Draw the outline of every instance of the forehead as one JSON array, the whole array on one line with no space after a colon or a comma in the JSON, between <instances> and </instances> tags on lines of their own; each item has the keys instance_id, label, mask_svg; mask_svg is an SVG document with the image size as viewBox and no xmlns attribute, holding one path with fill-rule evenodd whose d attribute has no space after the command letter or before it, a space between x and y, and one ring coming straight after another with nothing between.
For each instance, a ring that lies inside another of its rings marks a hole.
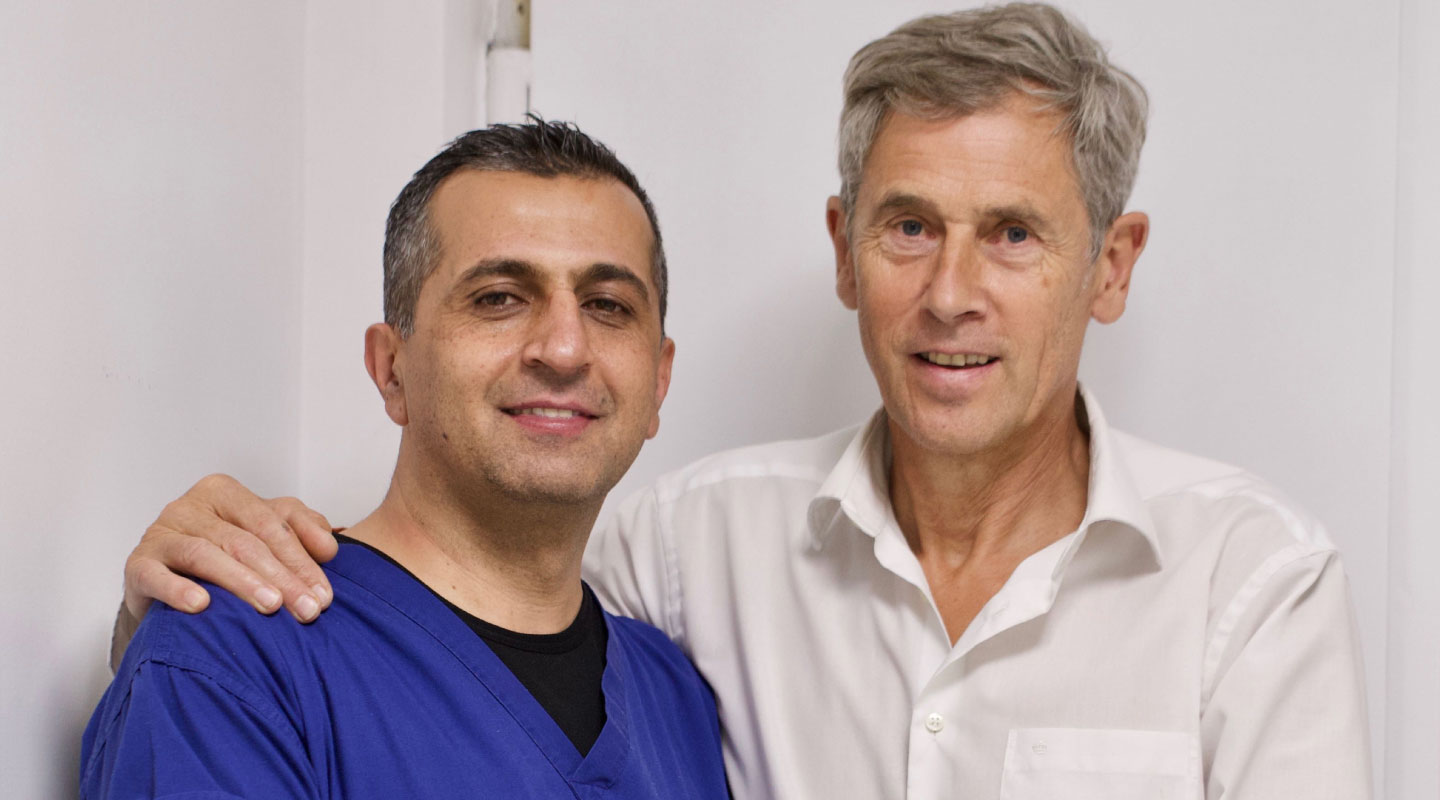
<instances>
[{"instance_id":1,"label":"forehead","mask_svg":"<svg viewBox=\"0 0 1440 800\"><path fill-rule=\"evenodd\" d=\"M441 259L435 274L451 279L480 260L502 258L528 262L548 272L563 274L602 262L627 267L649 282L653 237L648 218L638 198L625 186L612 178L542 177L524 173L462 170L443 180L427 207L428 225L441 244Z\"/></svg>"},{"instance_id":2,"label":"forehead","mask_svg":"<svg viewBox=\"0 0 1440 800\"><path fill-rule=\"evenodd\" d=\"M893 111L886 117L866 159L859 192L859 206L876 202L883 196L897 192L911 193L956 203L970 201L987 204L1020 202L1050 208L1081 203L1080 193L1072 165L1071 145L1062 128L1063 117L1057 112L1045 110L1033 100L1017 93L993 108L960 117L930 119Z\"/></svg>"}]
</instances>

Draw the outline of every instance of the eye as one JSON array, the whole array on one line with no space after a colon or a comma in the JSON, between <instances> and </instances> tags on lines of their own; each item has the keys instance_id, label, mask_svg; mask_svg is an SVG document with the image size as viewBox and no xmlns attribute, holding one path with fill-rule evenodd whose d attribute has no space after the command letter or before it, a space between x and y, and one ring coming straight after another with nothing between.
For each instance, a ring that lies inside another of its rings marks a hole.
<instances>
[{"instance_id":1,"label":"eye","mask_svg":"<svg viewBox=\"0 0 1440 800\"><path fill-rule=\"evenodd\" d=\"M592 299L586 302L586 306L596 311L606 314L612 314L616 315L629 313L629 309L623 304L615 300L601 297Z\"/></svg>"},{"instance_id":2,"label":"eye","mask_svg":"<svg viewBox=\"0 0 1440 800\"><path fill-rule=\"evenodd\" d=\"M924 226L920 221L912 219L908 219L901 222L899 228L901 233L908 237L915 237L924 234Z\"/></svg>"},{"instance_id":3,"label":"eye","mask_svg":"<svg viewBox=\"0 0 1440 800\"><path fill-rule=\"evenodd\" d=\"M1019 244L1023 243L1029 239L1030 235L1029 231L1022 227L1015 225L1007 227L1004 232L1005 240L1011 244Z\"/></svg>"},{"instance_id":4,"label":"eye","mask_svg":"<svg viewBox=\"0 0 1440 800\"><path fill-rule=\"evenodd\" d=\"M474 300L475 305L479 306L496 307L502 307L515 304L521 301L512 293L495 291L496 292L489 292L478 295Z\"/></svg>"}]
</instances>

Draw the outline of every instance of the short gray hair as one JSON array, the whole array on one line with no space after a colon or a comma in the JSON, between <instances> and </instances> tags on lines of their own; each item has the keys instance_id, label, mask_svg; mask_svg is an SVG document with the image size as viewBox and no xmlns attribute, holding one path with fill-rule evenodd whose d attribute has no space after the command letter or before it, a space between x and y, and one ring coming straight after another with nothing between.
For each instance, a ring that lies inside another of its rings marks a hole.
<instances>
[{"instance_id":1,"label":"short gray hair","mask_svg":"<svg viewBox=\"0 0 1440 800\"><path fill-rule=\"evenodd\" d=\"M917 18L861 48L851 60L844 77L844 101L839 136L840 199L848 217L853 209L868 153L891 110L926 118L960 117L994 108L1017 91L1034 97L1064 115L1062 127L1072 145L1072 161L1091 227L1091 259L1097 256L1109 226L1122 212L1132 190L1145 137L1148 102L1145 90L1133 76L1109 62L1105 49L1076 22L1052 6L1036 3L1011 4Z\"/></svg>"},{"instance_id":2,"label":"short gray hair","mask_svg":"<svg viewBox=\"0 0 1440 800\"><path fill-rule=\"evenodd\" d=\"M636 196L645 211L652 232L651 271L656 290L662 331L667 307L668 274L662 239L655 209L633 173L605 146L570 123L547 121L533 115L523 124L497 124L460 135L417 171L392 204L387 220L384 250L384 319L405 339L413 332L415 310L423 283L438 265L442 243L429 223L428 202L446 178L461 170L516 172L549 178L558 176L619 181Z\"/></svg>"}]
</instances>

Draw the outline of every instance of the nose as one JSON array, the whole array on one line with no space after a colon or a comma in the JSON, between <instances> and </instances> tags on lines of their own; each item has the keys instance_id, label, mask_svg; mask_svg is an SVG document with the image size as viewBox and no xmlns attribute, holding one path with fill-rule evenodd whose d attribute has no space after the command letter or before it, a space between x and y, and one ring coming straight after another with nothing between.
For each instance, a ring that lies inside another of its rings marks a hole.
<instances>
[{"instance_id":1,"label":"nose","mask_svg":"<svg viewBox=\"0 0 1440 800\"><path fill-rule=\"evenodd\" d=\"M579 303L574 294L569 292L557 292L548 299L540 313L536 315L523 355L526 366L543 368L562 376L574 375L587 369L591 359L587 332Z\"/></svg>"},{"instance_id":2,"label":"nose","mask_svg":"<svg viewBox=\"0 0 1440 800\"><path fill-rule=\"evenodd\" d=\"M985 294L983 283L985 272L985 260L976 242L965 237L947 237L945 245L938 253L922 298L926 310L939 321L949 323L969 315L981 315L985 307Z\"/></svg>"}]
</instances>

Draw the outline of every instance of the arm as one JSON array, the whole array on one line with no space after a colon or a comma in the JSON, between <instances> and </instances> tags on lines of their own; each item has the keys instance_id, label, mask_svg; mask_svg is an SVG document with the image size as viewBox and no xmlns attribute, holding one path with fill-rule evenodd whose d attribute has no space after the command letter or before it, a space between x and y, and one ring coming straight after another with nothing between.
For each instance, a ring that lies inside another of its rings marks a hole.
<instances>
[{"instance_id":1,"label":"arm","mask_svg":"<svg viewBox=\"0 0 1440 800\"><path fill-rule=\"evenodd\" d=\"M110 687L86 730L82 747L81 797L91 800L140 797L173 798L319 798L320 788L297 731L261 692L224 672L199 664L182 665L147 659Z\"/></svg>"},{"instance_id":2,"label":"arm","mask_svg":"<svg viewBox=\"0 0 1440 800\"><path fill-rule=\"evenodd\" d=\"M1215 663L1205 685L1212 688L1202 713L1202 732L1206 773L1206 797L1212 800L1242 800L1285 797L1345 800L1363 800L1371 796L1371 771L1363 673L1347 581L1335 552L1327 550L1290 557L1282 553L1261 567L1235 598L1216 631L1231 631L1206 661Z\"/></svg>"},{"instance_id":3,"label":"arm","mask_svg":"<svg viewBox=\"0 0 1440 800\"><path fill-rule=\"evenodd\" d=\"M318 563L334 557L338 546L324 517L293 498L261 499L231 477L215 474L199 481L180 498L166 506L159 518L149 527L125 564L125 599L118 615L112 639L111 666L115 669L136 626L156 598L174 608L192 613L203 610L210 603L207 591L181 573L213 582L244 599L262 613L273 613L283 604L300 621L311 621L332 600L332 590Z\"/></svg>"}]
</instances>

